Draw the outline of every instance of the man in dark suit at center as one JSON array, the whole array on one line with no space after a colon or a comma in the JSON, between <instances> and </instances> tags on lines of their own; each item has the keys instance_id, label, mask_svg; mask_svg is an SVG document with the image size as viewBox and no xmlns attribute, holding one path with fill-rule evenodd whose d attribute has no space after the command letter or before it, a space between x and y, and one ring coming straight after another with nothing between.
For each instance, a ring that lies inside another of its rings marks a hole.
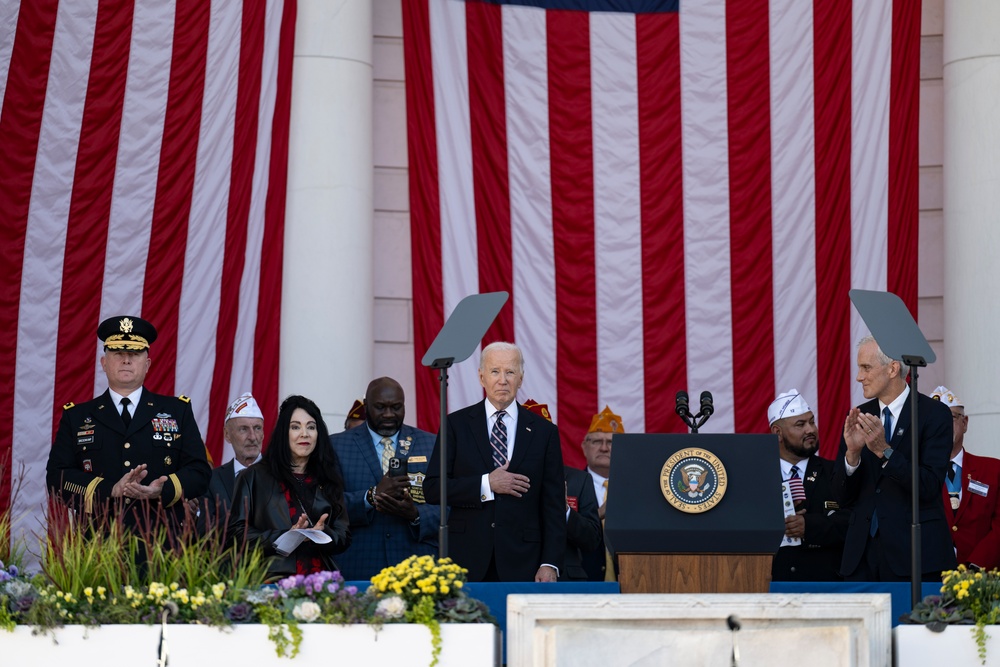
<instances>
[{"instance_id":1,"label":"man in dark suit at center","mask_svg":"<svg viewBox=\"0 0 1000 667\"><path fill-rule=\"evenodd\" d=\"M870 335L859 342L857 379L869 401L851 410L846 419L835 471L833 493L840 505L853 511L845 541L840 573L849 581L907 581L911 575L911 490L916 483L919 493L919 519L921 526L921 576L924 581L939 581L941 571L957 567L940 491L948 469L953 437L951 412L942 403L922 394L918 395L919 474L916 480L911 475L911 420L910 389L905 380L909 367L887 357Z\"/></svg>"},{"instance_id":2,"label":"man in dark suit at center","mask_svg":"<svg viewBox=\"0 0 1000 667\"><path fill-rule=\"evenodd\" d=\"M524 377L524 358L516 344L497 342L483 348L478 375L487 399L448 415L446 462L449 513L449 556L467 570L469 581L556 581L566 550L565 489L559 434L556 426L514 402ZM424 487L429 502L438 502L441 496L440 473L440 437L435 445Z\"/></svg>"}]
</instances>

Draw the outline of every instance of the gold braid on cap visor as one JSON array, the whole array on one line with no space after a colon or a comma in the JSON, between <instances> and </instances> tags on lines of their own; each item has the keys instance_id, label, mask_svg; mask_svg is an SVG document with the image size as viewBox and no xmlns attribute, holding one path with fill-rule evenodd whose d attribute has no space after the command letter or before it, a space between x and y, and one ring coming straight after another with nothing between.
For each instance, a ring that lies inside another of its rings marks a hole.
<instances>
[{"instance_id":1,"label":"gold braid on cap visor","mask_svg":"<svg viewBox=\"0 0 1000 667\"><path fill-rule=\"evenodd\" d=\"M127 340L125 334L114 334L107 337L104 342L106 348L113 350L135 350L139 351L148 349L149 345L147 340L140 336L129 334Z\"/></svg>"}]
</instances>

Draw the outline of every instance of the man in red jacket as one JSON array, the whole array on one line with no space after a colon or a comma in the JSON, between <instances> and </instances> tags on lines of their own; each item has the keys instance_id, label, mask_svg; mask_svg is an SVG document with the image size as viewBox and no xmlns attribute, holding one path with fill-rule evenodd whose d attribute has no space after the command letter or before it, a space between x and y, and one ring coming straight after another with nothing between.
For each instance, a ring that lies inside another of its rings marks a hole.
<instances>
[{"instance_id":1,"label":"man in red jacket","mask_svg":"<svg viewBox=\"0 0 1000 667\"><path fill-rule=\"evenodd\" d=\"M950 525L958 562L988 570L1000 567L1000 472L1000 460L990 457L977 456L965 450L963 446L968 420L963 402L944 386L938 386L930 396L941 401L952 410L954 429L954 444L951 454L951 466L942 491L946 515Z\"/></svg>"}]
</instances>

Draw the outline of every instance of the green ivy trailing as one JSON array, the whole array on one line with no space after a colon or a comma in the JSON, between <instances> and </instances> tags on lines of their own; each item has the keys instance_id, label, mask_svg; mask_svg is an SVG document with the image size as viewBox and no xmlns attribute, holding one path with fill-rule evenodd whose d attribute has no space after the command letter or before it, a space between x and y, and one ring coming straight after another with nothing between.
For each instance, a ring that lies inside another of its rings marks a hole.
<instances>
[{"instance_id":1,"label":"green ivy trailing","mask_svg":"<svg viewBox=\"0 0 1000 667\"><path fill-rule=\"evenodd\" d=\"M926 624L931 631L940 632L949 624L975 624L972 632L982 664L986 664L986 642L989 636L986 632L986 625L996 625L1000 619L1000 570L983 571L960 565L956 570L943 572L940 595L929 595L919 602L909 614L903 617L904 622Z\"/></svg>"},{"instance_id":2,"label":"green ivy trailing","mask_svg":"<svg viewBox=\"0 0 1000 667\"><path fill-rule=\"evenodd\" d=\"M432 637L432 659L430 667L434 667L438 664L442 646L442 641L440 624L436 616L436 608L435 601L429 596L423 596L414 605L409 608L405 615L407 621L424 625L430 630Z\"/></svg>"},{"instance_id":3,"label":"green ivy trailing","mask_svg":"<svg viewBox=\"0 0 1000 667\"><path fill-rule=\"evenodd\" d=\"M299 652L303 636L302 631L296 621L288 619L281 610L273 607L259 606L255 609L261 622L269 627L269 638L275 645L276 654L280 657L294 658Z\"/></svg>"}]
</instances>

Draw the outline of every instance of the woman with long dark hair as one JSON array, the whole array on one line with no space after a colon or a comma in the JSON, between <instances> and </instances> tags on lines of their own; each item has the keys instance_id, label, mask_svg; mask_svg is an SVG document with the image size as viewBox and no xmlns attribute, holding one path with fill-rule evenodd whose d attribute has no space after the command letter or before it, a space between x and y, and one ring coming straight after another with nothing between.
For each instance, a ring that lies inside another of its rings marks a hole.
<instances>
[{"instance_id":1,"label":"woman with long dark hair","mask_svg":"<svg viewBox=\"0 0 1000 667\"><path fill-rule=\"evenodd\" d=\"M272 580L291 575L338 569L333 557L350 547L349 523L344 500L344 486L335 453L330 445L328 429L316 404L303 396L291 395L282 402L275 427L261 461L245 469L237 478L228 532L236 546L259 545L270 559L267 579ZM323 544L306 539L289 553L282 552L275 544L289 530L307 528L323 531L331 540Z\"/></svg>"}]
</instances>

